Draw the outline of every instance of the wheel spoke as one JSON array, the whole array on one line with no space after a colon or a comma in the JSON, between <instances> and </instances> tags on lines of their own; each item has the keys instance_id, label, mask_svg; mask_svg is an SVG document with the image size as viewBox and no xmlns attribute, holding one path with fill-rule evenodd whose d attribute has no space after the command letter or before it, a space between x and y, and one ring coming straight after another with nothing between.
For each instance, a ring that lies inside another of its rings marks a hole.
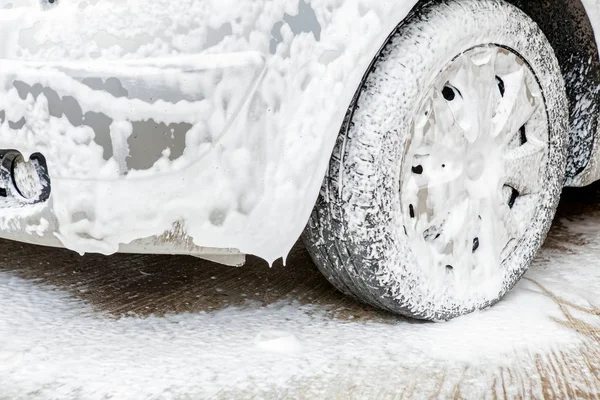
<instances>
[{"instance_id":1,"label":"wheel spoke","mask_svg":"<svg viewBox=\"0 0 600 400\"><path fill-rule=\"evenodd\" d=\"M526 72L524 66L516 71L504 76L503 79L505 87L505 91L504 96L500 102L496 114L493 118L493 133L494 137L502 137L506 144L513 138L521 127L532 117L538 106L538 102L530 90L526 82Z\"/></svg>"},{"instance_id":2,"label":"wheel spoke","mask_svg":"<svg viewBox=\"0 0 600 400\"><path fill-rule=\"evenodd\" d=\"M471 266L473 257L473 246L474 240L479 233L480 226L480 221L477 208L466 192L451 201L447 213L441 222L436 218L428 229L423 233L425 240L429 242L444 259L444 264L452 267L459 266L459 270L454 270L455 273L460 273L466 269L462 267Z\"/></svg>"},{"instance_id":3,"label":"wheel spoke","mask_svg":"<svg viewBox=\"0 0 600 400\"><path fill-rule=\"evenodd\" d=\"M484 205L480 211L482 220L481 221L481 230L479 234L480 244L478 251L478 259L482 261L487 267L491 263L495 264L498 262L500 251L498 243L500 242L498 226L499 222L496 218L496 214L492 204L488 201Z\"/></svg>"},{"instance_id":4,"label":"wheel spoke","mask_svg":"<svg viewBox=\"0 0 600 400\"><path fill-rule=\"evenodd\" d=\"M461 117L459 123L469 144L475 142L481 134L486 134L490 129L491 118L493 114L498 93L495 76L495 63L497 51L487 47L483 47L476 52L463 56L455 62L460 65L458 69L454 71L448 82L458 88L462 94Z\"/></svg>"},{"instance_id":5,"label":"wheel spoke","mask_svg":"<svg viewBox=\"0 0 600 400\"><path fill-rule=\"evenodd\" d=\"M463 221L463 225L461 230L457 232L453 240L454 256L457 265L461 267L461 271L471 271L474 257L474 240L479 237L481 226L481 221L479 217L479 207L474 204L472 200L470 200L468 214Z\"/></svg>"},{"instance_id":6,"label":"wheel spoke","mask_svg":"<svg viewBox=\"0 0 600 400\"><path fill-rule=\"evenodd\" d=\"M502 253L509 242L520 237L522 233L519 222L506 204L497 202L489 203L489 212L484 217L482 224L486 225L486 229L484 230L487 234L485 245L488 250L487 256L491 258L494 262L500 263L502 260Z\"/></svg>"},{"instance_id":7,"label":"wheel spoke","mask_svg":"<svg viewBox=\"0 0 600 400\"><path fill-rule=\"evenodd\" d=\"M501 246L501 250L510 240L517 239L524 233L524 227L521 219L515 217L516 213L503 203L499 203L496 208L496 215L501 225L498 231L502 233L500 240Z\"/></svg>"},{"instance_id":8,"label":"wheel spoke","mask_svg":"<svg viewBox=\"0 0 600 400\"><path fill-rule=\"evenodd\" d=\"M495 63L497 51L485 47L481 52L471 55L470 59L472 66L472 74L471 78L474 83L472 86L475 90L473 98L476 102L476 106L478 121L479 134L486 133L490 131L496 96L498 95L495 70Z\"/></svg>"},{"instance_id":9,"label":"wheel spoke","mask_svg":"<svg viewBox=\"0 0 600 400\"><path fill-rule=\"evenodd\" d=\"M434 92L431 95L426 107L423 107L422 113L427 112L427 119L423 120L421 124L415 128L412 145L414 154L427 155L443 155L447 157L453 155L463 154L468 144L461 128L457 123L453 112L445 100L438 94Z\"/></svg>"},{"instance_id":10,"label":"wheel spoke","mask_svg":"<svg viewBox=\"0 0 600 400\"><path fill-rule=\"evenodd\" d=\"M535 194L529 195L519 196L516 201L511 211L513 215L518 216L513 218L517 220L517 225L516 225L518 232L517 232L519 236L525 233L526 227L525 223L522 221L527 221L531 219L534 215L538 209L539 195Z\"/></svg>"},{"instance_id":11,"label":"wheel spoke","mask_svg":"<svg viewBox=\"0 0 600 400\"><path fill-rule=\"evenodd\" d=\"M417 196L417 201L414 207L414 212L416 216L428 215L426 219L422 219L423 223L419 231L424 233L433 227L437 227L442 229L450 211L442 212L438 212L441 210L450 210L458 204L461 204L468 196L465 190L455 190L460 188L460 182L451 181L446 184L442 184L432 187L424 187L419 190ZM441 200L443 204L436 203L437 200ZM434 213L434 210L438 211Z\"/></svg>"},{"instance_id":12,"label":"wheel spoke","mask_svg":"<svg viewBox=\"0 0 600 400\"><path fill-rule=\"evenodd\" d=\"M469 222L470 202L468 196L465 192L461 201L452 205L449 212L444 229L445 236L451 239L460 237L465 231Z\"/></svg>"},{"instance_id":13,"label":"wheel spoke","mask_svg":"<svg viewBox=\"0 0 600 400\"><path fill-rule=\"evenodd\" d=\"M443 150L449 150L453 153L461 153L465 151L468 144L465 133L461 127L457 122L457 118L455 113L444 98L437 93L435 93L433 97L433 106L435 113L435 115L440 117L440 124L436 124L436 135L435 140Z\"/></svg>"},{"instance_id":14,"label":"wheel spoke","mask_svg":"<svg viewBox=\"0 0 600 400\"><path fill-rule=\"evenodd\" d=\"M531 141L524 145L508 151L505 155L506 184L512 187L518 191L520 195L531 194L539 192L541 185L540 171L546 154L545 144Z\"/></svg>"}]
</instances>

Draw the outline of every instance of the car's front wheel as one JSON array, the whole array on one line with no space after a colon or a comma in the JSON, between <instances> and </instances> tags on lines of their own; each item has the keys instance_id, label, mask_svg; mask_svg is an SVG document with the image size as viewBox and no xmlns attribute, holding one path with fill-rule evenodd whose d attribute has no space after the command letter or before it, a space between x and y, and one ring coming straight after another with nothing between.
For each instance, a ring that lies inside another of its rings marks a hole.
<instances>
[{"instance_id":1,"label":"car's front wheel","mask_svg":"<svg viewBox=\"0 0 600 400\"><path fill-rule=\"evenodd\" d=\"M493 304L505 295L524 273L543 242L553 218L564 179L568 120L566 95L559 65L552 48L538 26L524 13L502 0L452 0L432 3L412 13L391 36L364 79L339 136L320 197L304 235L310 254L326 277L340 290L373 305L404 315L426 319L449 319Z\"/></svg>"}]
</instances>

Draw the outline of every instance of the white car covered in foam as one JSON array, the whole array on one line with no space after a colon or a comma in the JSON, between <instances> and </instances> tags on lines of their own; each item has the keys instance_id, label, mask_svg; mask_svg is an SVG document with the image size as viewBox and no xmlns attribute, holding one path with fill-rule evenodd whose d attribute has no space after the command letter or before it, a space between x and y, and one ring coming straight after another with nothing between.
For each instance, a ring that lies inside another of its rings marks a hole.
<instances>
[{"instance_id":1,"label":"white car covered in foam","mask_svg":"<svg viewBox=\"0 0 600 400\"><path fill-rule=\"evenodd\" d=\"M196 255L227 264L241 264L246 253L271 261L285 257L302 233L315 263L338 289L365 302L398 313L423 319L447 319L492 305L506 294L525 272L550 227L563 185L582 186L600 178L598 134L600 63L595 33L600 31L600 5L595 0L153 0L0 0L0 237L44 245L61 246L82 253L146 252Z\"/></svg>"}]
</instances>

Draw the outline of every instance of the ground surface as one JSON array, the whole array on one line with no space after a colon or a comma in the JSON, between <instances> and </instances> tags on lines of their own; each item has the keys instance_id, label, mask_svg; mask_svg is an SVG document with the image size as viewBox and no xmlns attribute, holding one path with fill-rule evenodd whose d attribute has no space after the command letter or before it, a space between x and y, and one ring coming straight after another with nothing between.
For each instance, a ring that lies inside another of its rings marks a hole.
<instances>
[{"instance_id":1,"label":"ground surface","mask_svg":"<svg viewBox=\"0 0 600 400\"><path fill-rule=\"evenodd\" d=\"M400 319L359 304L337 293L317 272L301 244L296 247L286 267L279 265L272 269L254 258L243 268L222 267L190 257L124 255L79 257L71 252L0 241L0 399L183 398L421 398L425 397L490 398L546 397L551 398L600 398L600 187L568 192L547 242L528 275L506 299L492 309L441 325Z\"/></svg>"}]
</instances>

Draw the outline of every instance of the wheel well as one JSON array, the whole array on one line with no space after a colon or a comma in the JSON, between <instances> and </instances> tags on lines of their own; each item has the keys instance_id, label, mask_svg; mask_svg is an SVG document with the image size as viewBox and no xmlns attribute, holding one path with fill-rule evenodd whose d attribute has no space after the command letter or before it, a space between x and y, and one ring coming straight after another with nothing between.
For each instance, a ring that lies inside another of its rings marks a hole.
<instances>
[{"instance_id":1,"label":"wheel well","mask_svg":"<svg viewBox=\"0 0 600 400\"><path fill-rule=\"evenodd\" d=\"M598 125L598 119L600 104L600 58L594 32L587 13L581 0L504 0L519 8L537 23L553 47L561 68L566 87L569 104L570 125L569 150L569 155L567 163L567 181L582 172L588 165ZM448 1L446 0L420 0L415 9L426 3Z\"/></svg>"}]
</instances>

